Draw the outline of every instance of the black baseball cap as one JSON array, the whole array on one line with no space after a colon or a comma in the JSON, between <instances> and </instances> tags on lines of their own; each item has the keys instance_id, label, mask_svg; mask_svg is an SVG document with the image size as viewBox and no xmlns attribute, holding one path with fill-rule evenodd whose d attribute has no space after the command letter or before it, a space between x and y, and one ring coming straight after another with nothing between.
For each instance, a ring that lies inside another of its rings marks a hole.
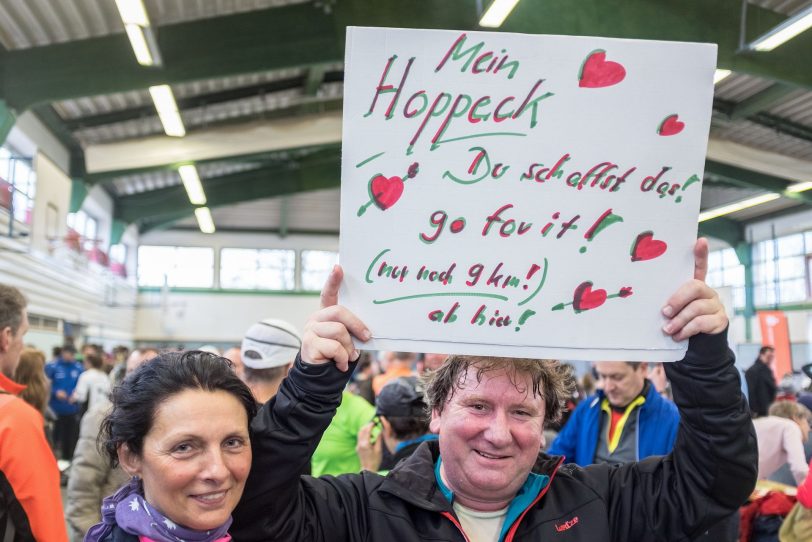
<instances>
[{"instance_id":1,"label":"black baseball cap","mask_svg":"<svg viewBox=\"0 0 812 542\"><path fill-rule=\"evenodd\" d=\"M394 379L385 385L381 390L376 400L376 414L388 417L421 417L425 416L426 405L424 401L424 392L422 384L417 377L409 376Z\"/></svg>"}]
</instances>

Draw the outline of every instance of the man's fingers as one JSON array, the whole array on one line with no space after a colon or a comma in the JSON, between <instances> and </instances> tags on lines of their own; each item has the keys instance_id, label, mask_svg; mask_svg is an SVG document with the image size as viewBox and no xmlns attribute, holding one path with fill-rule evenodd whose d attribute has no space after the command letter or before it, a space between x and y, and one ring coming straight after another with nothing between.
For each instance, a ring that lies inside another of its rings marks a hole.
<instances>
[{"instance_id":1,"label":"man's fingers","mask_svg":"<svg viewBox=\"0 0 812 542\"><path fill-rule=\"evenodd\" d=\"M374 426L374 422L371 422L363 426L362 426L358 433L357 438L359 446L368 446L370 442L371 438L371 433Z\"/></svg>"},{"instance_id":2,"label":"man's fingers","mask_svg":"<svg viewBox=\"0 0 812 542\"><path fill-rule=\"evenodd\" d=\"M712 314L718 311L719 306L714 299L696 299L686 306L673 318L663 326L663 331L668 334L673 335L681 330L690 322L694 319L707 314Z\"/></svg>"},{"instance_id":3,"label":"man's fingers","mask_svg":"<svg viewBox=\"0 0 812 542\"><path fill-rule=\"evenodd\" d=\"M695 267L694 270L694 278L704 282L707 274L708 266L708 243L706 238L698 238L694 248Z\"/></svg>"},{"instance_id":4,"label":"man's fingers","mask_svg":"<svg viewBox=\"0 0 812 542\"><path fill-rule=\"evenodd\" d=\"M324 308L311 316L311 321L316 322L339 322L345 326L352 335L365 342L371 338L371 333L363 322L349 310L342 306L338 305L328 307Z\"/></svg>"},{"instance_id":5,"label":"man's fingers","mask_svg":"<svg viewBox=\"0 0 812 542\"><path fill-rule=\"evenodd\" d=\"M331 271L321 292L320 301L321 308L333 306L338 304L338 293L341 282L343 278L343 270L339 265L335 265Z\"/></svg>"},{"instance_id":6,"label":"man's fingers","mask_svg":"<svg viewBox=\"0 0 812 542\"><path fill-rule=\"evenodd\" d=\"M699 280L695 279L684 284L671 296L661 311L667 318L673 318L678 314L689 304L697 299L710 299L716 296L715 291Z\"/></svg>"},{"instance_id":7,"label":"man's fingers","mask_svg":"<svg viewBox=\"0 0 812 542\"><path fill-rule=\"evenodd\" d=\"M349 332L345 326L338 322L329 321L331 322L315 322L309 325L309 330L322 338L331 339L340 343L347 353L350 359L356 358L355 351L355 347Z\"/></svg>"},{"instance_id":8,"label":"man's fingers","mask_svg":"<svg viewBox=\"0 0 812 542\"><path fill-rule=\"evenodd\" d=\"M713 314L703 315L692 320L681 329L673 338L677 341L685 340L697 334L702 333L712 334L719 333L725 329L727 320L725 314Z\"/></svg>"},{"instance_id":9,"label":"man's fingers","mask_svg":"<svg viewBox=\"0 0 812 542\"><path fill-rule=\"evenodd\" d=\"M302 361L309 363L323 363L330 360L334 360L339 370L346 371L348 367L348 362L353 352L348 352L346 348L339 342L332 339L320 337L311 331L307 331L305 335L301 352Z\"/></svg>"}]
</instances>

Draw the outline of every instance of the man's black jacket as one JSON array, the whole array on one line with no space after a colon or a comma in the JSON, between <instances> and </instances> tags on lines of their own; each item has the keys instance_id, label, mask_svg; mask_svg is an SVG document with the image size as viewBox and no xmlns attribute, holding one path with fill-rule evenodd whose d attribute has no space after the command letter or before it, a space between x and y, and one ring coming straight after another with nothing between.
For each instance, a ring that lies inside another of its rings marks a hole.
<instances>
[{"instance_id":1,"label":"man's black jacket","mask_svg":"<svg viewBox=\"0 0 812 542\"><path fill-rule=\"evenodd\" d=\"M584 468L541 454L534 470L553 478L539 497L513 525L505 540L617 542L689 541L732 512L745 501L754 486L757 473L757 448L753 427L724 333L714 336L700 335L691 339L687 356L680 362L667 364L666 369L682 419L673 453L621 466L595 465ZM433 467L439 452L437 442L426 443L385 477L370 472L315 478L295 474L310 457L340 401L342 388L349 375L338 371L333 364L309 365L299 359L274 400L266 404L252 423L253 466L231 530L236 541L377 542L447 541L461 542L465 540L451 506L437 486Z\"/></svg>"}]
</instances>

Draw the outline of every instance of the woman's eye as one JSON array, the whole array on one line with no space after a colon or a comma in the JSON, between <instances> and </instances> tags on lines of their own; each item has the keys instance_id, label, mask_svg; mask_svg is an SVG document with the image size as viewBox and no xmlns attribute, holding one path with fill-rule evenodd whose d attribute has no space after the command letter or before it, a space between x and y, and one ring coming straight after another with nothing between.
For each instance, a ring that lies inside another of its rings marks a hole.
<instances>
[{"instance_id":1,"label":"woman's eye","mask_svg":"<svg viewBox=\"0 0 812 542\"><path fill-rule=\"evenodd\" d=\"M232 438L225 441L225 446L228 448L238 448L242 447L245 443L243 439L239 438Z\"/></svg>"},{"instance_id":2,"label":"woman's eye","mask_svg":"<svg viewBox=\"0 0 812 542\"><path fill-rule=\"evenodd\" d=\"M193 449L190 443L183 443L178 445L173 449L173 452L177 453L181 453L181 454L190 452Z\"/></svg>"}]
</instances>

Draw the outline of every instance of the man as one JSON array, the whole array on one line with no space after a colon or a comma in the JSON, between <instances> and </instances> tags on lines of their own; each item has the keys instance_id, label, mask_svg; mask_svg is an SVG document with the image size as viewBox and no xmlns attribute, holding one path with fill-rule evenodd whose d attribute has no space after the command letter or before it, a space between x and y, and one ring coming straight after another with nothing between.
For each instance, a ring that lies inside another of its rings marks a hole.
<instances>
[{"instance_id":1,"label":"man","mask_svg":"<svg viewBox=\"0 0 812 542\"><path fill-rule=\"evenodd\" d=\"M231 532L235 540L292 540L325 541L388 540L394 542L432 540L481 542L538 540L603 541L691 540L739 507L752 491L756 477L756 439L726 341L727 318L716 293L703 282L707 269L707 242L700 239L695 250L695 277L668 299L662 313L668 319L662 331L676 340L690 339L686 358L666 367L683 420L673 453L623 465L561 466L562 460L539 453L545 419L558 415L569 386L557 362L456 356L433 374L426 389L432 428L439 436L438 442L426 442L385 477L370 472L320 479L295 476L296 467L307 460L337 406L353 360L358 358L351 336L365 343L372 335L363 323L336 302L342 271L335 267L322 293L322 307L307 323L301 353L275 399L264 406L252 424L253 467L241 503L235 511Z\"/></svg>"},{"instance_id":2,"label":"man","mask_svg":"<svg viewBox=\"0 0 812 542\"><path fill-rule=\"evenodd\" d=\"M422 375L433 371L439 369L448 357L448 354L430 353L425 353L422 360L418 364L418 373Z\"/></svg>"},{"instance_id":3,"label":"man","mask_svg":"<svg viewBox=\"0 0 812 542\"><path fill-rule=\"evenodd\" d=\"M257 402L263 404L276 395L278 388L290 369L301 345L301 340L298 333L294 327L285 321L276 319L266 319L251 326L247 331L241 344L240 357L242 361L242 379L251 390Z\"/></svg>"},{"instance_id":4,"label":"man","mask_svg":"<svg viewBox=\"0 0 812 542\"><path fill-rule=\"evenodd\" d=\"M112 405L108 395L103 395L101 400L89 408L86 414L82 417L79 437L73 456L67 488L65 515L74 540L82 540L89 528L101 521L101 506L103 498L112 494L129 479L126 474L120 467L112 468L106 454L100 452L97 441L103 419L107 416ZM157 356L159 352L153 348L133 349L124 365L125 370L121 380L147 361Z\"/></svg>"},{"instance_id":5,"label":"man","mask_svg":"<svg viewBox=\"0 0 812 542\"><path fill-rule=\"evenodd\" d=\"M411 455L424 441L437 439L437 435L430 432L423 387L417 377L400 377L385 385L377 399L375 412L379 420L380 435L376 435L373 430L376 425L374 421L359 430L357 450L363 469L373 471L389 471L401 460Z\"/></svg>"},{"instance_id":6,"label":"man","mask_svg":"<svg viewBox=\"0 0 812 542\"><path fill-rule=\"evenodd\" d=\"M763 346L760 350L757 358L754 363L745 373L749 396L749 404L753 417L767 416L769 407L775 400L777 392L777 387L775 377L772 369L772 365L774 361L774 348L770 346Z\"/></svg>"},{"instance_id":7,"label":"man","mask_svg":"<svg viewBox=\"0 0 812 542\"><path fill-rule=\"evenodd\" d=\"M224 351L223 357L229 360L232 364L235 374L242 380L244 380L243 367L241 355L241 346L235 346L229 348Z\"/></svg>"},{"instance_id":8,"label":"man","mask_svg":"<svg viewBox=\"0 0 812 542\"><path fill-rule=\"evenodd\" d=\"M679 413L675 405L660 395L653 384L647 378L647 364L627 362L599 362L594 365L602 388L594 397L581 401L549 449L548 454L565 456L567 460L582 466L598 463L620 464L640 460L653 455L664 455L670 452L676 439L679 422Z\"/></svg>"},{"instance_id":9,"label":"man","mask_svg":"<svg viewBox=\"0 0 812 542\"><path fill-rule=\"evenodd\" d=\"M60 453L62 459L69 461L72 457L79 431L79 405L70 400L78 382L79 377L83 370L82 364L75 359L76 349L72 344L65 344L62 348L61 356L46 365L45 370L46 374L51 381L51 395L49 406L56 415L56 421L54 427L54 446Z\"/></svg>"},{"instance_id":10,"label":"man","mask_svg":"<svg viewBox=\"0 0 812 542\"><path fill-rule=\"evenodd\" d=\"M385 371L373 378L372 387L374 393L377 398L384 385L395 378L415 375L415 366L417 359L416 354L408 352L391 352L387 351L382 353L385 367Z\"/></svg>"},{"instance_id":11,"label":"man","mask_svg":"<svg viewBox=\"0 0 812 542\"><path fill-rule=\"evenodd\" d=\"M24 388L10 379L16 368L23 345L23 338L28 329L28 320L25 308L26 300L16 288L0 284L0 540L68 541L63 518L59 481L60 477L56 461L44 435L44 421L42 415L22 400L16 397Z\"/></svg>"}]
</instances>

